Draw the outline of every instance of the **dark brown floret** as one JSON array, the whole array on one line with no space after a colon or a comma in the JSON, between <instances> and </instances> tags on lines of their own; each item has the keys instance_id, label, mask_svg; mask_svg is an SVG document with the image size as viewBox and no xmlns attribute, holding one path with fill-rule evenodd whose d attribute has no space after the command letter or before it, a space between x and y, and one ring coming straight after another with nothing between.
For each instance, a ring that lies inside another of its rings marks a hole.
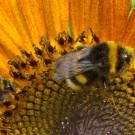
<instances>
[{"instance_id":1,"label":"dark brown floret","mask_svg":"<svg viewBox=\"0 0 135 135\"><path fill-rule=\"evenodd\" d=\"M5 111L4 114L5 117L10 117L12 115L12 111Z\"/></svg>"},{"instance_id":2,"label":"dark brown floret","mask_svg":"<svg viewBox=\"0 0 135 135\"><path fill-rule=\"evenodd\" d=\"M33 45L36 55L42 56L43 53L41 49L40 49L34 45Z\"/></svg>"},{"instance_id":3,"label":"dark brown floret","mask_svg":"<svg viewBox=\"0 0 135 135\"><path fill-rule=\"evenodd\" d=\"M8 107L11 105L11 101L5 101L3 104Z\"/></svg>"},{"instance_id":4,"label":"dark brown floret","mask_svg":"<svg viewBox=\"0 0 135 135\"><path fill-rule=\"evenodd\" d=\"M93 40L97 43L100 43L100 41L99 37L95 34L91 28L90 27L90 31L92 35Z\"/></svg>"},{"instance_id":5,"label":"dark brown floret","mask_svg":"<svg viewBox=\"0 0 135 135\"><path fill-rule=\"evenodd\" d=\"M60 32L56 38L54 39L60 44L58 45L64 46L62 45L73 43L74 41L74 39L64 31L65 32Z\"/></svg>"},{"instance_id":6,"label":"dark brown floret","mask_svg":"<svg viewBox=\"0 0 135 135\"><path fill-rule=\"evenodd\" d=\"M85 40L86 39L89 37L86 35L86 31L83 31L78 37L75 42L82 42L82 44Z\"/></svg>"}]
</instances>

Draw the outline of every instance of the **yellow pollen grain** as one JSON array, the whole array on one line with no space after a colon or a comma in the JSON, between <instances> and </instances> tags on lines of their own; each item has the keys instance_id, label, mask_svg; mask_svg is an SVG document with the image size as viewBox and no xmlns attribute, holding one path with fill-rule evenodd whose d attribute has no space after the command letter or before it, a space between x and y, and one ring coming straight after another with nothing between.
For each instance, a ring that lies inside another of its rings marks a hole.
<instances>
[{"instance_id":1,"label":"yellow pollen grain","mask_svg":"<svg viewBox=\"0 0 135 135\"><path fill-rule=\"evenodd\" d=\"M135 103L135 97L131 97L130 100L132 103Z\"/></svg>"},{"instance_id":2,"label":"yellow pollen grain","mask_svg":"<svg viewBox=\"0 0 135 135\"><path fill-rule=\"evenodd\" d=\"M75 77L79 83L84 84L87 82L87 78L83 75L82 74L75 76Z\"/></svg>"},{"instance_id":3,"label":"yellow pollen grain","mask_svg":"<svg viewBox=\"0 0 135 135\"><path fill-rule=\"evenodd\" d=\"M80 87L72 82L70 79L66 79L67 85L74 90L80 90Z\"/></svg>"}]
</instances>

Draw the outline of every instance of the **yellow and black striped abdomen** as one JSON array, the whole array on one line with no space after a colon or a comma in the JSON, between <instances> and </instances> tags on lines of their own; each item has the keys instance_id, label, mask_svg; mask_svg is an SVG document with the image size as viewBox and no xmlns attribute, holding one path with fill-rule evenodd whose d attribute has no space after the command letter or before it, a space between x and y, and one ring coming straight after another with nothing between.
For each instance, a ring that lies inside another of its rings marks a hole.
<instances>
[{"instance_id":1,"label":"yellow and black striped abdomen","mask_svg":"<svg viewBox=\"0 0 135 135\"><path fill-rule=\"evenodd\" d=\"M68 79L67 80L68 85L72 88L76 90L79 89L80 89L81 86L88 86L92 85L95 80L99 77L97 73L95 71L91 70L90 70L88 71L87 71L83 73L79 74Z\"/></svg>"}]
</instances>

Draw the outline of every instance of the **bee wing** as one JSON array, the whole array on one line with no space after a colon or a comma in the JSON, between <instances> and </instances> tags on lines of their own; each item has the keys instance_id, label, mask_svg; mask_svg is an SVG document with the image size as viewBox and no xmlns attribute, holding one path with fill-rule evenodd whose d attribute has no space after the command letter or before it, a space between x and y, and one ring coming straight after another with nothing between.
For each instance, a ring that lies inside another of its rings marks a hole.
<instances>
[{"instance_id":1,"label":"bee wing","mask_svg":"<svg viewBox=\"0 0 135 135\"><path fill-rule=\"evenodd\" d=\"M78 74L92 69L96 69L98 67L102 65L100 63L94 64L89 60L82 60L82 61L80 60L88 56L89 56L91 49L92 48L85 48L77 52L72 52L74 53L67 54L63 56L58 59L52 64L52 68L56 70L56 74L54 75L52 79L56 81L63 80L74 76Z\"/></svg>"}]
</instances>

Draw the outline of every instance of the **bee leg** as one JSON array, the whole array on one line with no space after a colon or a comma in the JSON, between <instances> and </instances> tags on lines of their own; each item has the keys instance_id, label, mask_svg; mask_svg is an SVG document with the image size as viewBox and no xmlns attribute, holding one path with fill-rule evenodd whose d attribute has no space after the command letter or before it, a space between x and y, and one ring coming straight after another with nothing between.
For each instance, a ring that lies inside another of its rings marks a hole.
<instances>
[{"instance_id":1,"label":"bee leg","mask_svg":"<svg viewBox=\"0 0 135 135\"><path fill-rule=\"evenodd\" d=\"M105 89L109 88L108 87L107 78L102 76L101 79L102 87Z\"/></svg>"}]
</instances>

